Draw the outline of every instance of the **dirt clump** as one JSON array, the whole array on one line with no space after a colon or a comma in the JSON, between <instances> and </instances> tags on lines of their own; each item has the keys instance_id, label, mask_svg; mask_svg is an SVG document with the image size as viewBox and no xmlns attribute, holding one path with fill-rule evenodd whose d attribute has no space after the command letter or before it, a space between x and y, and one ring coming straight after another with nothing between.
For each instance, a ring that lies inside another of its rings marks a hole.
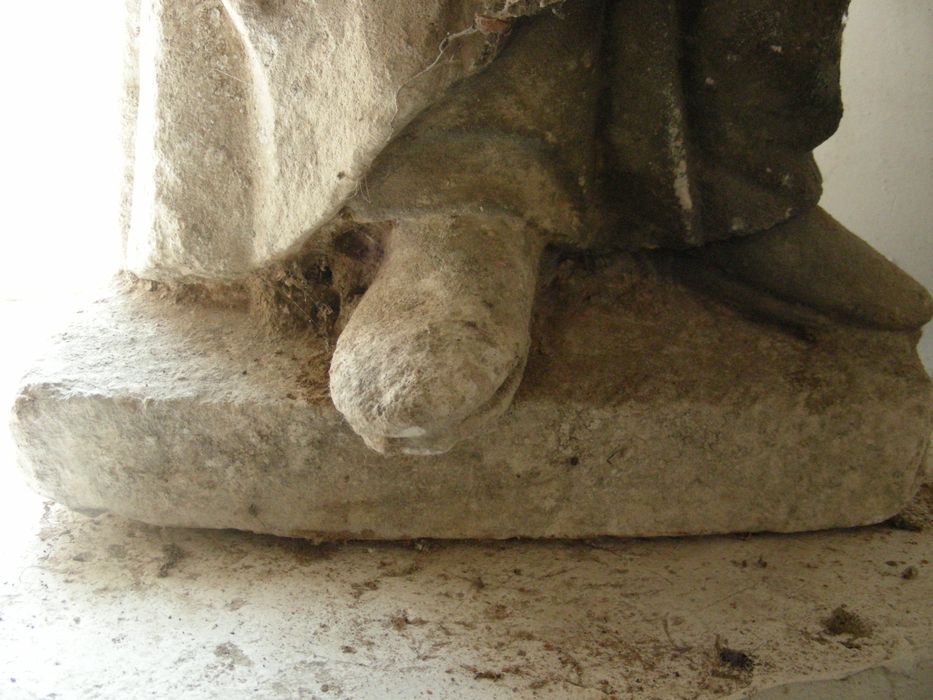
<instances>
[{"instance_id":1,"label":"dirt clump","mask_svg":"<svg viewBox=\"0 0 933 700\"><path fill-rule=\"evenodd\" d=\"M933 520L933 484L924 484L920 489L915 498L902 512L897 514L885 522L888 527L909 532L922 532Z\"/></svg>"},{"instance_id":2,"label":"dirt clump","mask_svg":"<svg viewBox=\"0 0 933 700\"><path fill-rule=\"evenodd\" d=\"M158 577L163 578L168 577L170 572L178 566L179 562L187 556L186 552L177 545L173 543L164 546L163 551L164 559L158 570Z\"/></svg>"},{"instance_id":3,"label":"dirt clump","mask_svg":"<svg viewBox=\"0 0 933 700\"><path fill-rule=\"evenodd\" d=\"M390 617L389 622L390 626L397 631L402 631L409 626L421 626L427 624L427 621L421 618L411 618L406 610L402 610Z\"/></svg>"},{"instance_id":4,"label":"dirt clump","mask_svg":"<svg viewBox=\"0 0 933 700\"><path fill-rule=\"evenodd\" d=\"M323 247L306 250L289 261L273 264L253 275L246 283L251 314L262 324L278 332L290 333L305 332L329 339L338 335L375 275L383 255L382 241L392 223L362 224L344 217L339 219L323 235L331 240Z\"/></svg>"},{"instance_id":5,"label":"dirt clump","mask_svg":"<svg viewBox=\"0 0 933 700\"><path fill-rule=\"evenodd\" d=\"M755 664L753 656L743 651L730 647L723 643L717 634L715 645L716 657L719 664L725 671L714 670L712 675L721 677L736 679L741 678L742 674L747 674L753 671Z\"/></svg>"},{"instance_id":6,"label":"dirt clump","mask_svg":"<svg viewBox=\"0 0 933 700\"><path fill-rule=\"evenodd\" d=\"M833 610L831 614L822 621L825 632L833 636L849 635L853 638L861 638L870 637L873 632L872 626L857 614L847 609L845 605L841 605Z\"/></svg>"},{"instance_id":7,"label":"dirt clump","mask_svg":"<svg viewBox=\"0 0 933 700\"><path fill-rule=\"evenodd\" d=\"M479 680L483 679L497 681L503 679L503 673L500 672L484 670L485 671L476 671L474 674L474 679Z\"/></svg>"}]
</instances>

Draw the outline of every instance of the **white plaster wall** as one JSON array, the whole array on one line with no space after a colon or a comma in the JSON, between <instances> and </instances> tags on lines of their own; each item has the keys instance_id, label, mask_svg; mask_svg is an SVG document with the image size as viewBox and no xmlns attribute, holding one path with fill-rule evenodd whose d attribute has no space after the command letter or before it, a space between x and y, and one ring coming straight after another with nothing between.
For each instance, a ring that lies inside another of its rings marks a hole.
<instances>
[{"instance_id":1,"label":"white plaster wall","mask_svg":"<svg viewBox=\"0 0 933 700\"><path fill-rule=\"evenodd\" d=\"M0 174L2 214L0 261L0 299L57 298L68 302L76 291L88 289L109 278L119 263L117 215L121 182L120 114L119 95L122 73L123 16L120 1L78 2L71 0L44 0L40 2L4 2L0 26L0 84L4 89L0 114Z\"/></svg>"},{"instance_id":2,"label":"white plaster wall","mask_svg":"<svg viewBox=\"0 0 933 700\"><path fill-rule=\"evenodd\" d=\"M845 35L842 68L842 80L845 115L838 133L816 152L823 172L825 192L822 204L835 217L923 283L929 289L933 289L933 0L853 0ZM933 372L933 324L929 324L921 342L921 354L928 370Z\"/></svg>"}]
</instances>

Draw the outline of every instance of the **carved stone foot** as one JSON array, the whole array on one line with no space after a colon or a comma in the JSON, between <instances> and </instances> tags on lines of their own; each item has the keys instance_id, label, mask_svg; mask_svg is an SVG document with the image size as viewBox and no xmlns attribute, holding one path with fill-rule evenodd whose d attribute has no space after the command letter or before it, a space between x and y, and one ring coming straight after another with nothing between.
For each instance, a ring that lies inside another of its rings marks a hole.
<instances>
[{"instance_id":1,"label":"carved stone foot","mask_svg":"<svg viewBox=\"0 0 933 700\"><path fill-rule=\"evenodd\" d=\"M933 299L920 284L820 208L815 208L767 231L704 246L693 252L695 257L725 272L733 281L714 280L707 274L704 280L744 304L794 322L801 320L802 315L796 305L802 305L850 324L889 330L912 330L921 328L933 315ZM762 300L763 293L775 298Z\"/></svg>"},{"instance_id":2,"label":"carved stone foot","mask_svg":"<svg viewBox=\"0 0 933 700\"><path fill-rule=\"evenodd\" d=\"M335 406L370 447L382 453L432 454L444 452L507 408L521 380L529 345L529 324L541 244L524 221L505 215L438 214L400 221L390 235L382 267L338 340L330 371L330 391Z\"/></svg>"}]
</instances>

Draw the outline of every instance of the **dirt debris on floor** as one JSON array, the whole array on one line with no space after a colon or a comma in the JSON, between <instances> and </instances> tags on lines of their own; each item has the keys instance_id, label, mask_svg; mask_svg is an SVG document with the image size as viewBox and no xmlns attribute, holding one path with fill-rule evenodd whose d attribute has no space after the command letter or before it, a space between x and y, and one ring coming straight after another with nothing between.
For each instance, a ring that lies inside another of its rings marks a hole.
<instances>
[{"instance_id":1,"label":"dirt debris on floor","mask_svg":"<svg viewBox=\"0 0 933 700\"><path fill-rule=\"evenodd\" d=\"M90 694L92 678L112 695L130 696L143 683L178 697L250 697L393 698L444 697L485 698L727 697L788 680L858 670L905 652L905 644L933 644L933 582L926 572L933 554L933 532L878 527L804 534L641 540L349 543L322 544L228 531L166 530L105 516L90 519L49 504L39 526L42 539L24 537L23 555L0 581L4 604L0 629L0 672L16 678L18 687L39 696ZM97 649L93 657L70 650Z\"/></svg>"}]
</instances>

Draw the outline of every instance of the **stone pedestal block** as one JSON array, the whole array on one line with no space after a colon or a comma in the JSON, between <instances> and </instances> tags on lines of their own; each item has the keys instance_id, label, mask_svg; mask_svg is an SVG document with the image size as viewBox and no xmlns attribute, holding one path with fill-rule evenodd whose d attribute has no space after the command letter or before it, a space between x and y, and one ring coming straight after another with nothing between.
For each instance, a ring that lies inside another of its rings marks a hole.
<instances>
[{"instance_id":1,"label":"stone pedestal block","mask_svg":"<svg viewBox=\"0 0 933 700\"><path fill-rule=\"evenodd\" d=\"M310 336L279 336L266 331L242 308L180 303L151 292L121 290L85 309L24 380L11 423L22 468L35 489L79 511L114 513L159 525L230 528L322 539L466 538L640 536L762 531L797 531L874 523L893 515L908 502L921 476L931 426L931 384L915 354L916 334L865 330L829 322L802 329L760 321L685 286L661 258L620 256L589 269L560 266L538 293L531 356L513 406L490 431L440 456L381 456L366 448L333 407L327 394L330 342Z\"/></svg>"}]
</instances>

